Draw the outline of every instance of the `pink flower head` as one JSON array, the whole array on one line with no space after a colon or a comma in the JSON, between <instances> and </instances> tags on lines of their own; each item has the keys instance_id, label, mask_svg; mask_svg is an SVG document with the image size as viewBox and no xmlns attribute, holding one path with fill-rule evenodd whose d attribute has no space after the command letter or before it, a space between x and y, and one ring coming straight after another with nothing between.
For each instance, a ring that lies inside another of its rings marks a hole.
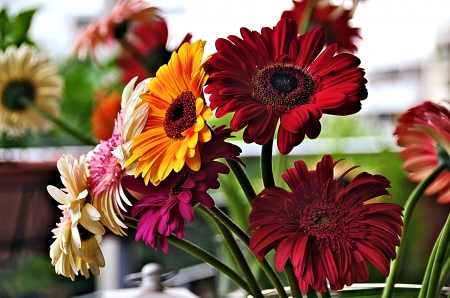
<instances>
[{"instance_id":1,"label":"pink flower head","mask_svg":"<svg viewBox=\"0 0 450 298\"><path fill-rule=\"evenodd\" d=\"M409 172L409 179L415 182L419 182L423 180L432 173L439 163L444 163L449 164L450 140L450 111L446 106L428 101L412 108L398 118L399 123L393 135L398 137L397 141L398 145L404 148L399 154L405 161L403 165L404 170ZM437 203L450 203L450 168L445 169L447 170L442 171L426 189L424 194L429 195L438 194Z\"/></svg>"},{"instance_id":2,"label":"pink flower head","mask_svg":"<svg viewBox=\"0 0 450 298\"><path fill-rule=\"evenodd\" d=\"M109 46L122 39L133 24L146 23L152 23L157 16L158 18L159 8L149 6L148 2L141 0L119 0L114 7L110 14L106 17L98 21L87 26L81 33L75 44L73 52L80 58L85 58L88 53L89 53L95 57L95 48L100 44L105 44Z\"/></svg>"},{"instance_id":3,"label":"pink flower head","mask_svg":"<svg viewBox=\"0 0 450 298\"><path fill-rule=\"evenodd\" d=\"M136 240L143 239L147 245L157 249L158 241L163 252L169 253L167 237L173 233L179 238L183 238L185 234L184 220L190 221L194 219L193 204L198 203L208 208L212 208L215 204L213 199L206 191L219 188L218 175L229 173L229 168L222 163L215 160L219 158L231 159L242 163L238 157L241 152L240 148L224 141L230 136L231 131L222 127L215 128L211 141L200 144L201 156L201 168L196 172L186 166L179 172L173 172L157 186L150 184L146 186L143 180L130 177L124 177L123 182L124 187L139 194L142 198L133 208L132 214L139 217L137 229Z\"/></svg>"},{"instance_id":4,"label":"pink flower head","mask_svg":"<svg viewBox=\"0 0 450 298\"><path fill-rule=\"evenodd\" d=\"M291 260L301 291L306 294L309 285L316 291L322 292L326 291L325 280L329 281L332 290L339 290L355 281L362 282L368 279L369 273L366 261L370 263L386 277L389 273L389 258L396 258L395 246L399 246L403 222L401 218L403 208L399 205L388 203L376 203L366 204L365 202L375 197L389 194L386 188L390 187L390 182L383 176L361 172L348 185L340 179L333 179L334 162L331 155L325 155L314 170L308 171L305 163L300 160L295 162L295 167L287 170L282 176L292 191L290 192L278 187L265 188L252 202L252 210L249 216L250 225L248 231L254 231L250 241L250 248L260 260L271 250L275 248L275 264L278 271L282 271L287 260Z\"/></svg>"}]
</instances>

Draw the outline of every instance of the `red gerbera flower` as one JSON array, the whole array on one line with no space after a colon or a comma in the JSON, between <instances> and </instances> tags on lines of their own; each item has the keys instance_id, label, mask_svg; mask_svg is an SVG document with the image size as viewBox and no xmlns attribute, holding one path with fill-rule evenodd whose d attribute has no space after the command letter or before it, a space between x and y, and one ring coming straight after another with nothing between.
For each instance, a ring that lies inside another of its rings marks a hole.
<instances>
[{"instance_id":1,"label":"red gerbera flower","mask_svg":"<svg viewBox=\"0 0 450 298\"><path fill-rule=\"evenodd\" d=\"M332 290L339 290L355 281L360 282L366 281L369 276L366 260L385 276L389 275L389 261L387 257L396 258L395 246L399 246L402 227L401 213L403 209L399 204L379 203L365 204L365 202L377 196L389 194L386 188L390 187L390 182L383 176L370 174L363 172L359 174L347 185L341 179L333 180L333 169L336 163L330 155L325 155L314 170L309 171L303 161L295 161L295 167L287 170L282 176L293 192L289 192L279 187L265 188L253 201L249 218L250 224L249 230L254 232L250 240L250 247L254 254L261 260L271 249L276 248L275 263L277 270L282 270L289 257L292 261L301 291L306 294L309 285L316 291L326 292L325 279L329 281Z\"/></svg>"},{"instance_id":2,"label":"red gerbera flower","mask_svg":"<svg viewBox=\"0 0 450 298\"><path fill-rule=\"evenodd\" d=\"M450 112L445 106L427 101L422 104L412 108L398 118L399 124L394 133L398 138L397 141L398 145L404 148L399 154L405 161L403 167L405 171L409 172L409 180L416 182L420 182L432 173L439 163L444 163L449 164L450 140ZM438 194L437 203L450 203L450 173L448 168L440 173L430 185L425 190L426 195Z\"/></svg>"},{"instance_id":3,"label":"red gerbera flower","mask_svg":"<svg viewBox=\"0 0 450 298\"><path fill-rule=\"evenodd\" d=\"M157 249L158 241L163 252L168 253L169 249L166 237L174 233L177 238L183 238L185 234L184 220L192 221L194 217L193 203L199 203L210 209L215 205L213 198L206 192L210 189L217 189L220 185L218 181L218 174L229 174L229 168L222 163L215 160L219 158L228 158L242 163L238 157L241 151L239 147L226 142L226 138L230 137L231 130L221 127L215 128L215 133L209 142L200 144L201 156L201 166L199 171L194 171L186 166L179 172L173 172L157 186L150 184L146 186L143 180L127 177L123 179L123 185L132 192L137 193L136 197L141 200L133 208L132 212L133 216L140 216L137 227L136 240L143 239L147 245Z\"/></svg>"},{"instance_id":4,"label":"red gerbera flower","mask_svg":"<svg viewBox=\"0 0 450 298\"><path fill-rule=\"evenodd\" d=\"M321 131L320 119L323 113L338 115L348 115L358 112L361 107L360 101L367 97L366 81L363 69L356 67L361 63L358 58L348 53L336 55L336 43L323 50L326 38L326 31L321 27L317 27L302 35L297 37L297 23L284 17L273 29L263 28L261 34L241 27L242 39L232 35L225 39L217 39L216 44L217 52L207 62L205 68L210 77L205 92L210 94L211 109L217 109L216 114L219 118L231 112L235 113L230 124L231 130L236 131L245 128L243 136L245 142L250 143L265 144L273 137L279 118L281 123L278 132L278 148L282 154L287 154L307 136L312 139L317 137Z\"/></svg>"},{"instance_id":5,"label":"red gerbera flower","mask_svg":"<svg viewBox=\"0 0 450 298\"><path fill-rule=\"evenodd\" d=\"M360 38L361 40L360 29L351 27L349 22L352 17L352 11L346 9L341 6L332 5L329 1L323 1L315 5L311 14L308 25L308 28L312 28L316 26L321 26L325 28L327 33L327 38L326 42L329 46L334 43L338 44L337 51L340 53L347 52L354 53L358 50L355 41ZM294 20L300 24L310 0L301 0L299 1L293 0L294 7L290 10L283 12L281 18L287 17Z\"/></svg>"},{"instance_id":6,"label":"red gerbera flower","mask_svg":"<svg viewBox=\"0 0 450 298\"><path fill-rule=\"evenodd\" d=\"M122 81L125 83L129 82L133 77L138 76L137 83L148 77L154 77L159 67L169 62L172 52L179 49L179 46L174 49L167 49L168 35L168 29L166 21L161 18L153 23L144 23L136 26L132 29L132 33L128 41L128 46L131 48L126 51L122 51L118 58L118 64L122 71ZM186 42L190 42L192 35L187 33L180 45Z\"/></svg>"}]
</instances>

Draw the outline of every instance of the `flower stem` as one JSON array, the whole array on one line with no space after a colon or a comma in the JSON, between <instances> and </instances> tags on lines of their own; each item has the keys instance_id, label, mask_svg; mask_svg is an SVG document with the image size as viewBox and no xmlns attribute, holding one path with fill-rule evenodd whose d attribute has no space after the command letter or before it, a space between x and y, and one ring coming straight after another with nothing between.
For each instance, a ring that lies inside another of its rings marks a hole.
<instances>
[{"instance_id":1,"label":"flower stem","mask_svg":"<svg viewBox=\"0 0 450 298\"><path fill-rule=\"evenodd\" d=\"M251 204L252 201L255 196L256 198L256 194L250 181L248 177L244 171L239 163L233 160L229 159L225 159L227 163L233 172L243 190L246 197L250 204Z\"/></svg>"},{"instance_id":2,"label":"flower stem","mask_svg":"<svg viewBox=\"0 0 450 298\"><path fill-rule=\"evenodd\" d=\"M313 11L318 1L319 0L309 0L307 4L307 6L302 16L301 22L299 24L299 34L303 34L307 31L310 19Z\"/></svg>"},{"instance_id":3,"label":"flower stem","mask_svg":"<svg viewBox=\"0 0 450 298\"><path fill-rule=\"evenodd\" d=\"M442 231L438 241L436 241L435 246L437 246L436 253L433 260L430 259L429 261L432 262L431 271L427 292L428 293L426 297L439 297L439 293L441 292L442 284L439 289L440 276L442 272L443 265L447 256L448 249L450 238L450 215L449 215L445 224Z\"/></svg>"},{"instance_id":4,"label":"flower stem","mask_svg":"<svg viewBox=\"0 0 450 298\"><path fill-rule=\"evenodd\" d=\"M179 239L172 235L168 237L170 243L180 248L215 268L221 272L226 275L241 288L248 293L250 293L250 290L245 280L240 277L236 272L222 262L217 258L208 252L187 240L183 239ZM137 227L137 221L136 219L125 216L124 221L128 227L136 229Z\"/></svg>"},{"instance_id":5,"label":"flower stem","mask_svg":"<svg viewBox=\"0 0 450 298\"><path fill-rule=\"evenodd\" d=\"M238 226L225 214L219 209L217 207L209 209L201 205L197 208L204 208L208 211L212 213L218 220L232 232L249 248L249 236ZM280 298L287 298L286 292L279 278L275 272L266 259L261 259L263 260L258 260L261 267L279 294Z\"/></svg>"},{"instance_id":6,"label":"flower stem","mask_svg":"<svg viewBox=\"0 0 450 298\"><path fill-rule=\"evenodd\" d=\"M272 157L273 140L273 136L267 143L262 146L261 155L261 170L263 183L265 187L266 188L275 186L274 176L273 175L272 163L273 155Z\"/></svg>"},{"instance_id":7,"label":"flower stem","mask_svg":"<svg viewBox=\"0 0 450 298\"><path fill-rule=\"evenodd\" d=\"M30 108L36 112L41 116L46 119L52 122L74 137L82 142L87 145L97 145L97 142L96 142L90 138L87 137L80 132L71 127L66 123L60 119L51 114L37 105L31 100L26 99L22 101L26 106Z\"/></svg>"},{"instance_id":8,"label":"flower stem","mask_svg":"<svg viewBox=\"0 0 450 298\"><path fill-rule=\"evenodd\" d=\"M222 235L235 259L241 270L248 284L251 291L249 294L256 298L263 298L263 295L259 286L251 270L247 261L244 256L235 239L233 235L214 215L203 208L198 207L202 205L198 205L196 209L200 211L204 215L209 217L215 224L219 230Z\"/></svg>"},{"instance_id":9,"label":"flower stem","mask_svg":"<svg viewBox=\"0 0 450 298\"><path fill-rule=\"evenodd\" d=\"M303 296L298 286L298 281L296 276L295 275L293 266L290 260L291 259L288 259L284 268L284 271L291 289L291 294L293 298L299 298L303 297ZM316 298L317 296L314 291L306 297L311 298ZM309 290L308 293L310 292Z\"/></svg>"},{"instance_id":10,"label":"flower stem","mask_svg":"<svg viewBox=\"0 0 450 298\"><path fill-rule=\"evenodd\" d=\"M397 258L393 260L391 264L390 273L386 280L386 286L383 291L382 298L387 298L392 297L394 286L398 277L400 270L406 247L406 243L411 221L413 213L418 202L427 186L431 184L439 173L447 166L444 164L440 164L431 174L420 183L416 187L410 195L405 204L403 219L404 223L402 234L400 246L396 249Z\"/></svg>"}]
</instances>

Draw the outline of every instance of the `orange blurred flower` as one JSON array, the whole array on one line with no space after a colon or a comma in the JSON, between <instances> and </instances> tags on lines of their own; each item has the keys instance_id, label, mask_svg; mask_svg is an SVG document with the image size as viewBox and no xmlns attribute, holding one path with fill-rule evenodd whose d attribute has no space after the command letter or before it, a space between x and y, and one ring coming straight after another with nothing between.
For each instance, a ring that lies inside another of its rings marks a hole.
<instances>
[{"instance_id":1,"label":"orange blurred flower","mask_svg":"<svg viewBox=\"0 0 450 298\"><path fill-rule=\"evenodd\" d=\"M109 95L106 91L98 91L95 95L95 105L93 111L91 120L91 124L92 134L99 140L106 140L110 138L113 132L114 126L114 122L121 107L121 93L116 91L112 91Z\"/></svg>"}]
</instances>

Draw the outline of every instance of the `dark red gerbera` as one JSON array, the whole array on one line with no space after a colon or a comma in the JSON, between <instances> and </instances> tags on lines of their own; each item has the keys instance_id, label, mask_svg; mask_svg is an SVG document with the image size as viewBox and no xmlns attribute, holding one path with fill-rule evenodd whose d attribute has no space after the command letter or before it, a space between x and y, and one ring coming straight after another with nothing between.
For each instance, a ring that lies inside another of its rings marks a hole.
<instances>
[{"instance_id":1,"label":"dark red gerbera","mask_svg":"<svg viewBox=\"0 0 450 298\"><path fill-rule=\"evenodd\" d=\"M277 139L278 147L282 154L288 154L292 149L303 141L305 134L312 139L319 135L321 128L320 119L323 113L338 115L348 115L358 112L361 107L360 101L367 97L366 81L363 69L358 67L361 60L349 53L335 55L337 44L331 45L324 50L327 32L321 27L317 27L298 37L296 21L284 18L273 28L263 28L261 33L241 28L242 39L232 35L225 39L220 38L216 42L217 51L207 62L205 68L210 77L205 92L210 94L211 109L217 109L216 114L219 118L229 113L235 112L230 127L234 132L245 128L243 136L245 142L250 143L254 142L261 145L267 143L274 134L279 118L280 122Z\"/></svg>"},{"instance_id":2,"label":"dark red gerbera","mask_svg":"<svg viewBox=\"0 0 450 298\"><path fill-rule=\"evenodd\" d=\"M166 21L161 18L152 23L143 23L135 26L132 30L131 38L127 40L129 48L125 51L121 52L118 58L118 64L122 71L122 82L126 85L133 77L138 76L137 83L148 77L154 77L159 67L169 62L173 50L178 50L178 47L172 50L167 48L168 36L168 29ZM191 40L192 34L187 34L182 41L180 45Z\"/></svg>"},{"instance_id":3,"label":"dark red gerbera","mask_svg":"<svg viewBox=\"0 0 450 298\"><path fill-rule=\"evenodd\" d=\"M215 160L221 158L228 158L242 163L238 157L241 151L238 146L225 142L230 136L231 130L221 127L215 129L211 141L204 143L200 143L201 157L201 167L199 171L194 171L186 166L179 172L173 172L156 187L152 184L146 185L143 180L134 178L130 176L123 179L123 185L134 193L139 200L133 208L132 215L139 217L137 228L136 240L143 239L147 245L157 249L158 241L163 252L169 253L167 237L173 233L179 238L183 238L185 234L184 220L190 221L194 219L193 204L198 203L210 208L215 206L213 198L206 192L210 189L217 189L220 185L218 179L218 174L229 174L229 168L224 164Z\"/></svg>"},{"instance_id":4,"label":"dark red gerbera","mask_svg":"<svg viewBox=\"0 0 450 298\"><path fill-rule=\"evenodd\" d=\"M339 6L334 5L327 1L324 1L314 6L308 24L308 29L318 26L324 27L327 33L327 38L326 42L328 46L336 42L338 52L341 53L347 52L354 53L357 51L356 40L361 39L360 29L351 27L349 22L352 17L352 11ZM281 18L287 17L294 20L300 24L310 0L301 0L299 1L293 0L294 7L290 10L283 12Z\"/></svg>"},{"instance_id":5,"label":"dark red gerbera","mask_svg":"<svg viewBox=\"0 0 450 298\"><path fill-rule=\"evenodd\" d=\"M314 170L309 171L303 161L295 161L295 167L287 170L282 176L293 192L289 192L277 186L265 189L253 200L252 210L249 216L250 226L248 230L254 232L250 240L250 248L260 260L275 247L275 263L277 270L281 271L290 257L302 292L306 293L310 285L315 291L326 292L326 278L329 282L332 290L338 290L353 283L365 281L370 277L366 261L370 263L386 277L389 273L389 261L387 257L396 258L395 247L400 245L399 237L402 230L402 207L396 204L386 203L374 203L368 204L364 202L381 195L388 195L386 188L390 187L390 182L383 176L370 174L363 172L359 174L348 184L333 177L334 162L331 155L325 155Z\"/></svg>"}]
</instances>

